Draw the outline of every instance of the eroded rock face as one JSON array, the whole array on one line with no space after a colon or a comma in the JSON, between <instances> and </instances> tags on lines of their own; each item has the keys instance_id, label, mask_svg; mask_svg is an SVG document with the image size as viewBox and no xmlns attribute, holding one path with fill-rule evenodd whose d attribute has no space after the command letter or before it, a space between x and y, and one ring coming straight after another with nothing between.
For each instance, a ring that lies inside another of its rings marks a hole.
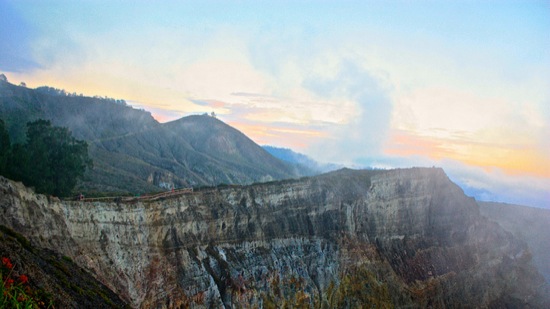
<instances>
[{"instance_id":1,"label":"eroded rock face","mask_svg":"<svg viewBox=\"0 0 550 309\"><path fill-rule=\"evenodd\" d=\"M360 171L344 170L312 178L272 183L211 189L164 200L118 203L59 202L34 193L20 184L0 179L0 222L25 235L38 245L59 251L93 273L134 307L176 307L192 303L208 307L223 307L256 305L266 307L284 304L298 306L355 307L360 303L385 304L399 307L454 306L471 307L530 306L539 307L548 305L547 286L531 264L527 246L480 215L477 204L448 179L441 169L407 169L387 171Z\"/></svg>"}]
</instances>

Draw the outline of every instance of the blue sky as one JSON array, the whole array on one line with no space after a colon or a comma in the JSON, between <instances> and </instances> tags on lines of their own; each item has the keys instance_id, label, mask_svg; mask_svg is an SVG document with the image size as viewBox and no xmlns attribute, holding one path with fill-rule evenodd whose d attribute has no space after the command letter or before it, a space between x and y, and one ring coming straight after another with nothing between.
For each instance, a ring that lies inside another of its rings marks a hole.
<instances>
[{"instance_id":1,"label":"blue sky","mask_svg":"<svg viewBox=\"0 0 550 309\"><path fill-rule=\"evenodd\" d=\"M125 99L135 106L151 111L159 121L169 121L186 115L214 111L220 119L238 128L258 143L291 148L321 161L342 163L352 166L400 167L409 166L440 166L469 193L479 198L550 207L550 1L186 1L0 1L0 69L14 84L24 80L30 88L47 85L89 95L99 95Z\"/></svg>"}]
</instances>

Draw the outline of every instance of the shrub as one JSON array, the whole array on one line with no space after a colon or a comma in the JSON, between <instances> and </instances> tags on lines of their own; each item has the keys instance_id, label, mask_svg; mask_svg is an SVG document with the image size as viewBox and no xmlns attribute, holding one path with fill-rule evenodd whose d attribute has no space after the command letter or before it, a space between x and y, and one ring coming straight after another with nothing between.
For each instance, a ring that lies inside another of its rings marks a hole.
<instances>
[{"instance_id":1,"label":"shrub","mask_svg":"<svg viewBox=\"0 0 550 309\"><path fill-rule=\"evenodd\" d=\"M49 308L53 307L53 301L41 290L33 289L29 283L29 278L26 274L16 275L15 268L11 260L7 257L2 257L0 269L0 308Z\"/></svg>"}]
</instances>

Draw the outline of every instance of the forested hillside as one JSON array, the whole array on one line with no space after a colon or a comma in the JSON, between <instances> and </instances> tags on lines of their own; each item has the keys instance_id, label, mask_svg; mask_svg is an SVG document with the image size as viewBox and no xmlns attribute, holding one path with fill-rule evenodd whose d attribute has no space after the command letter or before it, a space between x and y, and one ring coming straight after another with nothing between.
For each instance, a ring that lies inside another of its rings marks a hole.
<instances>
[{"instance_id":1,"label":"forested hillside","mask_svg":"<svg viewBox=\"0 0 550 309\"><path fill-rule=\"evenodd\" d=\"M133 194L184 187L223 184L241 184L301 176L290 164L275 158L239 131L212 117L205 115L190 116L168 123L162 124L156 121L149 112L128 106L123 100L97 97L87 97L48 87L32 89L0 81L0 117L4 122L13 143L22 143L25 138L26 123L39 119L49 120L55 126L70 128L73 136L88 143L90 156L93 161L93 169L89 169L77 187L77 191L89 194L111 193L122 194Z\"/></svg>"}]
</instances>

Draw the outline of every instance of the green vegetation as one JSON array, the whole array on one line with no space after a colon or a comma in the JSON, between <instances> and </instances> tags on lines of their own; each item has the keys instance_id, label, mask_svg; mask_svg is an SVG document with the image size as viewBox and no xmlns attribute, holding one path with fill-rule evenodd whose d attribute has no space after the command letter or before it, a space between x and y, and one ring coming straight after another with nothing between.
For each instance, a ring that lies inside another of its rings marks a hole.
<instances>
[{"instance_id":1,"label":"green vegetation","mask_svg":"<svg viewBox=\"0 0 550 309\"><path fill-rule=\"evenodd\" d=\"M267 291L260 294L265 308L313 308L320 308L320 304L314 297L311 290L307 290L306 282L304 278L297 276L292 276L285 280L281 279L278 274L271 279L270 286L270 290Z\"/></svg>"},{"instance_id":2,"label":"green vegetation","mask_svg":"<svg viewBox=\"0 0 550 309\"><path fill-rule=\"evenodd\" d=\"M10 229L3 225L0 225L0 232L12 237L24 248L30 251L32 251L32 247L29 240L22 235Z\"/></svg>"},{"instance_id":3,"label":"green vegetation","mask_svg":"<svg viewBox=\"0 0 550 309\"><path fill-rule=\"evenodd\" d=\"M34 247L29 240L22 235L0 224L0 308L129 308L126 304L113 292L99 282L89 273L74 263L69 256L60 256L51 250Z\"/></svg>"},{"instance_id":4,"label":"green vegetation","mask_svg":"<svg viewBox=\"0 0 550 309\"><path fill-rule=\"evenodd\" d=\"M12 144L26 144L26 123L40 119L50 120L54 125L69 128L73 136L88 143L89 156L94 160L94 168L86 171L84 177L80 178L74 190L87 196L102 194L113 195L156 191L165 183L176 187L213 186L221 183L234 184L246 184L273 179L282 179L302 176L296 168L273 157L243 134L214 117L197 115L166 123L159 123L147 112L130 107L123 100L101 97L89 97L50 87L28 88L0 82L0 117L4 122Z\"/></svg>"},{"instance_id":5,"label":"green vegetation","mask_svg":"<svg viewBox=\"0 0 550 309\"><path fill-rule=\"evenodd\" d=\"M340 284L336 287L333 282L328 286L327 293L328 303L330 308L394 308L387 284L379 279L370 271L363 267L357 267L348 271L342 276Z\"/></svg>"},{"instance_id":6,"label":"green vegetation","mask_svg":"<svg viewBox=\"0 0 550 309\"><path fill-rule=\"evenodd\" d=\"M4 175L6 173L7 167L8 158L10 146L10 140L9 135L5 127L5 126L4 122L0 119L0 175Z\"/></svg>"},{"instance_id":7,"label":"green vegetation","mask_svg":"<svg viewBox=\"0 0 550 309\"><path fill-rule=\"evenodd\" d=\"M397 292L385 278L381 278L365 266L356 266L348 269L340 275L338 279L332 282L319 294L317 290L308 284L306 278L294 275L284 277L275 272L268 280L268 288L259 290L255 289L263 284L245 281L247 289L236 289L232 286L231 300L237 307L248 308L248 304L252 302L256 297L260 298L264 308L306 308L311 309L348 308L394 308L400 300L392 298L403 293Z\"/></svg>"},{"instance_id":8,"label":"green vegetation","mask_svg":"<svg viewBox=\"0 0 550 309\"><path fill-rule=\"evenodd\" d=\"M67 90L46 86L42 86L35 89L36 91L37 92L49 95L56 96L78 97L82 97L85 96L81 93L82 94L78 94L75 92L71 93L66 91ZM127 104L125 100L120 99L116 99L105 96L104 97L98 96L97 95L92 98L96 99L118 104L125 106L127 106Z\"/></svg>"},{"instance_id":9,"label":"green vegetation","mask_svg":"<svg viewBox=\"0 0 550 309\"><path fill-rule=\"evenodd\" d=\"M2 257L0 267L0 308L49 308L53 307L53 301L49 294L39 289L32 288L29 283L29 277L25 274L16 275L17 269L9 257Z\"/></svg>"},{"instance_id":10,"label":"green vegetation","mask_svg":"<svg viewBox=\"0 0 550 309\"><path fill-rule=\"evenodd\" d=\"M42 119L27 123L27 139L26 144L17 144L10 146L9 136L2 121L0 119L0 173L12 179L22 181L25 185L34 187L37 193L50 194L56 196L66 196L70 195L79 178L83 177L86 168L91 167L92 163L88 155L88 146L86 142L75 139L67 128L51 126L50 122Z\"/></svg>"}]
</instances>

